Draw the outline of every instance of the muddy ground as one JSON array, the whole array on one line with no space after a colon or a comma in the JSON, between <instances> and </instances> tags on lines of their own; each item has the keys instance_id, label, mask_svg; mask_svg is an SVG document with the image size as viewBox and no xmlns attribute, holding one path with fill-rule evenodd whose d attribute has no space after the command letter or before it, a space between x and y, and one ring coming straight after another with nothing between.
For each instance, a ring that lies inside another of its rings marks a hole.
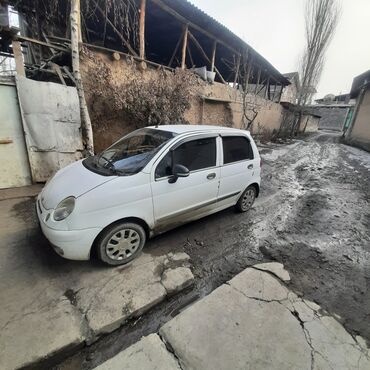
<instances>
[{"instance_id":1,"label":"muddy ground","mask_svg":"<svg viewBox=\"0 0 370 370\"><path fill-rule=\"evenodd\" d=\"M184 226L151 240L146 247L147 252L155 254L170 251L184 251L191 256L196 283L193 288L164 302L137 320L130 322L118 330L61 362L55 369L90 369L138 340L143 336L155 331L185 307L210 292L245 268L258 262L275 261L283 263L291 276L290 286L293 290L318 303L330 313L336 315L350 332L365 337L370 345L370 154L349 148L339 142L339 136L331 133L321 133L304 140L299 140L289 145L262 148L263 170L261 193L253 209L245 214L237 214L231 209ZM70 270L76 263L52 258L54 268ZM37 234L32 243L47 245L42 236ZM27 207L32 207L32 201L25 203L20 215L27 215ZM93 262L90 268L95 268L97 262Z\"/></svg>"},{"instance_id":2,"label":"muddy ground","mask_svg":"<svg viewBox=\"0 0 370 370\"><path fill-rule=\"evenodd\" d=\"M287 146L280 146L275 150L262 147L263 169L261 194L253 209L245 214L237 214L231 209L184 226L154 239L146 247L152 253L160 253L164 250L184 251L191 256L196 282L195 287L180 296L170 299L139 319L132 322L60 364L57 369L89 369L135 342L142 336L154 331L189 304L210 292L248 266L263 261L278 261L284 264L292 276L291 285L292 289L319 304L330 313L336 315L351 334L360 334L370 342L370 167L366 167L370 162L363 163L370 155L353 150L340 143L338 134L322 133Z\"/></svg>"}]
</instances>

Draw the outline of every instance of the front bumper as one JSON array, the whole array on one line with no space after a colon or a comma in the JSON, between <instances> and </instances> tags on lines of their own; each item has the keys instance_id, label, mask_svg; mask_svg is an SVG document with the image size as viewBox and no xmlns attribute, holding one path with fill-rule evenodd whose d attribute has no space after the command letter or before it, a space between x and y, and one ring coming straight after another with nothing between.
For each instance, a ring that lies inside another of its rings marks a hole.
<instances>
[{"instance_id":1,"label":"front bumper","mask_svg":"<svg viewBox=\"0 0 370 370\"><path fill-rule=\"evenodd\" d=\"M102 229L98 228L91 228L79 230L57 230L49 227L45 222L41 214L43 212L38 198L36 208L40 225L43 233L58 254L65 258L73 260L89 260L92 245L96 237Z\"/></svg>"}]
</instances>

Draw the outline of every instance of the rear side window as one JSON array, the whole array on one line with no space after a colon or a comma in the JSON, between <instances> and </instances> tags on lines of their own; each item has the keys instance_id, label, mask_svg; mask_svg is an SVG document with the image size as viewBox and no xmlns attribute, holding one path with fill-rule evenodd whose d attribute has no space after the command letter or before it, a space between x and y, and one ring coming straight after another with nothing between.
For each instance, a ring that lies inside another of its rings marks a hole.
<instances>
[{"instance_id":1,"label":"rear side window","mask_svg":"<svg viewBox=\"0 0 370 370\"><path fill-rule=\"evenodd\" d=\"M216 138L206 138L204 139L200 139L187 142L179 146L173 153L175 164L179 164L183 165L189 169L189 171L194 171L216 166ZM171 152L168 152L158 165L156 169L155 176L157 178L168 176L172 175L172 157Z\"/></svg>"},{"instance_id":2,"label":"rear side window","mask_svg":"<svg viewBox=\"0 0 370 370\"><path fill-rule=\"evenodd\" d=\"M227 164L244 160L250 160L254 158L253 151L250 142L246 137L242 136L231 136L227 137L222 137L223 147L224 164Z\"/></svg>"}]
</instances>

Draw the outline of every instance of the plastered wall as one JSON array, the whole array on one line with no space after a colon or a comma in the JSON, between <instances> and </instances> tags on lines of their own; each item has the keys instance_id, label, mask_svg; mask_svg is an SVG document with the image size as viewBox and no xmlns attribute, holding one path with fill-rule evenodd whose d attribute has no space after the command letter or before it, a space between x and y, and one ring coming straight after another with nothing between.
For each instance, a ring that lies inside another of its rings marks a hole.
<instances>
[{"instance_id":1,"label":"plastered wall","mask_svg":"<svg viewBox=\"0 0 370 370\"><path fill-rule=\"evenodd\" d=\"M93 125L95 149L98 153L123 135L136 128L134 122L130 122L123 111L115 108L112 103L105 99L105 89L109 88L110 84L117 84L121 85L133 78L145 79L159 74L157 68L147 65L145 71L140 67L139 63L123 56L117 61L108 53L89 50L88 55L82 58L81 65L81 70L87 102ZM239 91L231 86L219 83L209 84L199 78L191 97L191 108L186 111L184 118L189 124L210 124L227 126L239 128L243 128L243 112L242 97ZM283 116L283 107L279 104L251 94L246 97L248 109L256 109L258 113L251 128L252 133L270 133L278 130ZM97 72L97 65L99 74L109 76L107 83L97 82L93 77ZM248 117L253 117L253 112L248 110Z\"/></svg>"}]
</instances>

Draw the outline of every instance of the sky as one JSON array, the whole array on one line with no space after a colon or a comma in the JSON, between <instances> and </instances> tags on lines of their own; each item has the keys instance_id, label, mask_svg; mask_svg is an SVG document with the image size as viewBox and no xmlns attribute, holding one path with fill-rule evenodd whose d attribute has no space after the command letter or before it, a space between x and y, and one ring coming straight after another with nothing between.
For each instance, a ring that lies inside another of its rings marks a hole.
<instances>
[{"instance_id":1,"label":"sky","mask_svg":"<svg viewBox=\"0 0 370 370\"><path fill-rule=\"evenodd\" d=\"M195 5L227 27L250 45L282 73L297 71L299 58L304 48L304 8L305 0L189 0ZM341 7L341 16L333 39L327 51L324 69L317 90L316 99L328 94L337 94L349 92L354 77L370 69L370 0L338 0Z\"/></svg>"}]
</instances>

